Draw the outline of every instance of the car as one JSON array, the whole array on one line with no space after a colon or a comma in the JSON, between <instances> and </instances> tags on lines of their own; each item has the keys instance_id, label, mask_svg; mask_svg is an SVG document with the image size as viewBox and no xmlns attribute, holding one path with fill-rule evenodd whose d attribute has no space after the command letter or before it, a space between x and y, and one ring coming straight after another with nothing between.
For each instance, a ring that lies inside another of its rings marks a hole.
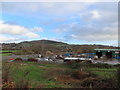
<instances>
[{"instance_id":1,"label":"car","mask_svg":"<svg viewBox=\"0 0 120 90\"><path fill-rule=\"evenodd\" d=\"M9 61L10 62L14 61L16 59L10 58Z\"/></svg>"},{"instance_id":2,"label":"car","mask_svg":"<svg viewBox=\"0 0 120 90\"><path fill-rule=\"evenodd\" d=\"M28 59L28 61L38 62L37 61L39 60L32 58Z\"/></svg>"}]
</instances>

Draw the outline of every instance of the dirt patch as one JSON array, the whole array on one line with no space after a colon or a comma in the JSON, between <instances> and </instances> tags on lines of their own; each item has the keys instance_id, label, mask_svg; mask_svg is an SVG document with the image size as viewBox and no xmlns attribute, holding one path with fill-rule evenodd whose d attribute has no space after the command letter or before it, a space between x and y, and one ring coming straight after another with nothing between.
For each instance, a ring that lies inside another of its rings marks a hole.
<instances>
[{"instance_id":1,"label":"dirt patch","mask_svg":"<svg viewBox=\"0 0 120 90\"><path fill-rule=\"evenodd\" d=\"M62 76L58 76L56 79L56 80L65 84L68 84L80 82L81 81L73 78L69 75L60 75Z\"/></svg>"},{"instance_id":2,"label":"dirt patch","mask_svg":"<svg viewBox=\"0 0 120 90\"><path fill-rule=\"evenodd\" d=\"M78 83L79 81L79 83L84 79L89 77L89 74L85 72L77 70L78 71L74 71L69 74L64 75L66 74L62 75L60 75L55 79L58 79L56 80L65 84L69 84Z\"/></svg>"},{"instance_id":3,"label":"dirt patch","mask_svg":"<svg viewBox=\"0 0 120 90\"><path fill-rule=\"evenodd\" d=\"M82 71L76 70L78 71L74 71L71 75L74 79L79 79L79 80L89 77L89 73Z\"/></svg>"}]
</instances>

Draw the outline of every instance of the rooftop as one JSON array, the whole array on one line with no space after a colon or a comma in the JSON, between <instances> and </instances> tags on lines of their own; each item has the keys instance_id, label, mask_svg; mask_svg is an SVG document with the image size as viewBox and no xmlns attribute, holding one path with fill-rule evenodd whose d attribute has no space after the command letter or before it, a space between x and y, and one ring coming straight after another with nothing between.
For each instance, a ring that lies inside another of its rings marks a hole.
<instances>
[{"instance_id":1,"label":"rooftop","mask_svg":"<svg viewBox=\"0 0 120 90\"><path fill-rule=\"evenodd\" d=\"M100 51L120 51L120 49L93 49L97 51L99 50Z\"/></svg>"}]
</instances>

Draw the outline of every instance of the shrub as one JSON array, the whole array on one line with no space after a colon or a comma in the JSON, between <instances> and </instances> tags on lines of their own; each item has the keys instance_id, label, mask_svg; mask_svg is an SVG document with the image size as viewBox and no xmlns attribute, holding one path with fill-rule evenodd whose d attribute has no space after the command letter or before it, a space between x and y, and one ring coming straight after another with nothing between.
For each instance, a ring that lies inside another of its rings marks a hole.
<instances>
[{"instance_id":1,"label":"shrub","mask_svg":"<svg viewBox=\"0 0 120 90\"><path fill-rule=\"evenodd\" d=\"M22 61L22 58L16 58L15 61Z\"/></svg>"},{"instance_id":2,"label":"shrub","mask_svg":"<svg viewBox=\"0 0 120 90\"><path fill-rule=\"evenodd\" d=\"M83 80L80 84L82 86L88 88L92 87L93 88L116 88L117 87L116 84L115 80L111 79L105 79L97 78L93 78L89 77L91 78L87 78Z\"/></svg>"},{"instance_id":3,"label":"shrub","mask_svg":"<svg viewBox=\"0 0 120 90\"><path fill-rule=\"evenodd\" d=\"M15 88L15 82L9 81L5 82L3 82L3 87L2 85L3 90L5 87L6 89L9 88Z\"/></svg>"},{"instance_id":4,"label":"shrub","mask_svg":"<svg viewBox=\"0 0 120 90\"><path fill-rule=\"evenodd\" d=\"M91 63L84 61L80 63L80 67L88 67L92 64Z\"/></svg>"},{"instance_id":5,"label":"shrub","mask_svg":"<svg viewBox=\"0 0 120 90\"><path fill-rule=\"evenodd\" d=\"M114 66L107 64L98 63L96 64L89 64L90 67L94 67L101 68L112 68Z\"/></svg>"},{"instance_id":6,"label":"shrub","mask_svg":"<svg viewBox=\"0 0 120 90\"><path fill-rule=\"evenodd\" d=\"M77 87L78 89L78 87L89 88L93 89L104 88L112 88L110 89L114 88L118 88L117 87L116 83L114 79L107 79L97 78L90 77L86 78L82 80L79 82L74 83L73 86L73 87Z\"/></svg>"},{"instance_id":7,"label":"shrub","mask_svg":"<svg viewBox=\"0 0 120 90\"><path fill-rule=\"evenodd\" d=\"M73 69L79 69L80 67L80 63L73 62L73 63L68 64L69 67Z\"/></svg>"},{"instance_id":8,"label":"shrub","mask_svg":"<svg viewBox=\"0 0 120 90\"><path fill-rule=\"evenodd\" d=\"M113 65L116 67L120 67L120 64L115 64L117 65Z\"/></svg>"},{"instance_id":9,"label":"shrub","mask_svg":"<svg viewBox=\"0 0 120 90\"><path fill-rule=\"evenodd\" d=\"M4 63L3 64L2 72L3 70L2 75L3 82L5 82L9 81L10 76L9 78L10 72L10 71L12 64Z\"/></svg>"},{"instance_id":10,"label":"shrub","mask_svg":"<svg viewBox=\"0 0 120 90\"><path fill-rule=\"evenodd\" d=\"M23 55L34 54L34 52L29 50L22 50L15 52L12 54L19 55Z\"/></svg>"},{"instance_id":11,"label":"shrub","mask_svg":"<svg viewBox=\"0 0 120 90\"><path fill-rule=\"evenodd\" d=\"M120 88L120 65L117 70L117 75L118 85L119 90Z\"/></svg>"},{"instance_id":12,"label":"shrub","mask_svg":"<svg viewBox=\"0 0 120 90\"><path fill-rule=\"evenodd\" d=\"M85 72L81 71L74 71L71 75L73 78L78 79L83 79L90 76L89 75L89 74Z\"/></svg>"}]
</instances>

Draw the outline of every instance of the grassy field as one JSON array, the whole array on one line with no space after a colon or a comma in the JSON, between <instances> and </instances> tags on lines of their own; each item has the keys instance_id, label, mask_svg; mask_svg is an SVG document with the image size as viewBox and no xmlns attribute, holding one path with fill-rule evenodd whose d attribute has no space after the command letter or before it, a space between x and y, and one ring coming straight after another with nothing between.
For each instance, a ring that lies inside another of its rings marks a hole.
<instances>
[{"instance_id":1,"label":"grassy field","mask_svg":"<svg viewBox=\"0 0 120 90\"><path fill-rule=\"evenodd\" d=\"M87 68L88 71L90 71L96 75L102 78L114 78L116 74L117 70L117 68Z\"/></svg>"},{"instance_id":2,"label":"grassy field","mask_svg":"<svg viewBox=\"0 0 120 90\"><path fill-rule=\"evenodd\" d=\"M17 50L0 50L0 56L8 56L12 55L12 53L19 51Z\"/></svg>"},{"instance_id":3,"label":"grassy field","mask_svg":"<svg viewBox=\"0 0 120 90\"><path fill-rule=\"evenodd\" d=\"M0 52L15 52L19 50L17 50L0 50Z\"/></svg>"},{"instance_id":4,"label":"grassy field","mask_svg":"<svg viewBox=\"0 0 120 90\"><path fill-rule=\"evenodd\" d=\"M65 88L63 87L68 87L67 85L61 84L54 80L49 80L49 78L46 78L45 75L47 75L51 67L52 68L59 67L59 65L47 64L39 64L39 65L33 62L34 63L30 62L24 62L25 65L21 65L24 63L20 64L16 63L5 63L7 66L12 65L10 69L10 71L9 75L12 80L16 82L16 86L19 87L23 87L23 85L19 85L23 82L26 82L23 84L29 83L28 87L29 86L33 87L31 88L39 87L54 88L60 87Z\"/></svg>"},{"instance_id":5,"label":"grassy field","mask_svg":"<svg viewBox=\"0 0 120 90\"><path fill-rule=\"evenodd\" d=\"M117 67L105 68L98 67L100 68L94 67L82 67L82 72L80 67L75 69L71 68L66 64L56 64L52 63L42 62L36 63L38 62L32 62L23 61L19 62L4 62L3 65L3 74L4 78L3 80L5 83L5 80L11 81L15 83L11 85L13 86L6 85L2 85L5 87L3 88L12 87L16 87L21 88L25 87L30 88L70 88L86 87L88 88L91 84L89 83L89 79L91 83L93 83L97 84L94 82L98 81L98 82L96 82L101 84L98 86L103 86L105 85L100 83L101 82L104 83L105 80L108 79L113 79L113 81L109 82L110 81L106 82L105 83L112 83L116 82L116 77ZM89 84L85 84L85 85L89 85L88 86L84 86L84 83L85 82L87 82ZM96 81L93 81L94 80Z\"/></svg>"},{"instance_id":6,"label":"grassy field","mask_svg":"<svg viewBox=\"0 0 120 90\"><path fill-rule=\"evenodd\" d=\"M9 56L13 54L10 53L3 53L5 54L0 54L0 56Z\"/></svg>"}]
</instances>

